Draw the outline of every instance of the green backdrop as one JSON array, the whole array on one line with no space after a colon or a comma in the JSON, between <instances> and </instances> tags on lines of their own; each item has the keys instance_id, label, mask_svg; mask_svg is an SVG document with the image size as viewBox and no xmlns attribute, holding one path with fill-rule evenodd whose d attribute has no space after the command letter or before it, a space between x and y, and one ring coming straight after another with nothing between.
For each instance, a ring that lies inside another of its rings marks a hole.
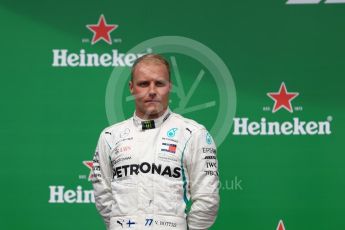
<instances>
[{"instance_id":1,"label":"green backdrop","mask_svg":"<svg viewBox=\"0 0 345 230\"><path fill-rule=\"evenodd\" d=\"M209 129L217 142L221 188L221 205L218 218L212 229L278 229L278 222L282 220L280 229L344 229L345 197L344 117L345 81L345 4L328 1L191 1L168 2L164 1L18 1L0 0L1 53L0 67L1 139L2 175L0 217L0 229L103 229L104 225L92 202L88 163L92 158L99 134L103 128L133 114L133 101L128 92L129 65L139 53L160 52L171 61L174 87L171 97L171 108L187 117L197 120ZM93 32L86 27L97 23L102 14L108 24L119 25L110 35L111 44L101 40L92 45ZM288 93L299 93L291 102L290 112L287 104L273 113L275 101L267 95L278 92L283 82ZM70 66L79 62L83 52L94 55L104 66ZM71 53L68 66L54 66L54 51ZM272 125L271 135L265 135L261 129ZM111 62L106 58L111 58L115 66L105 66ZM323 124L326 132L320 131Z\"/></svg>"}]
</instances>

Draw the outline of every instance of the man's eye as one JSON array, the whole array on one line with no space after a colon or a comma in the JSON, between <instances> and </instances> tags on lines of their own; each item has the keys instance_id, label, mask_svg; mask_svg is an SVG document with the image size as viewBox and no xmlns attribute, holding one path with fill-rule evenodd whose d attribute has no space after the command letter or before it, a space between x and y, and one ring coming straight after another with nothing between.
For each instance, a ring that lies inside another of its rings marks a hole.
<instances>
[{"instance_id":1,"label":"man's eye","mask_svg":"<svg viewBox=\"0 0 345 230\"><path fill-rule=\"evenodd\" d=\"M148 82L140 82L138 84L140 87L144 87L149 85Z\"/></svg>"},{"instance_id":2,"label":"man's eye","mask_svg":"<svg viewBox=\"0 0 345 230\"><path fill-rule=\"evenodd\" d=\"M156 86L165 86L165 82L159 82L161 81L157 82L156 81Z\"/></svg>"}]
</instances>

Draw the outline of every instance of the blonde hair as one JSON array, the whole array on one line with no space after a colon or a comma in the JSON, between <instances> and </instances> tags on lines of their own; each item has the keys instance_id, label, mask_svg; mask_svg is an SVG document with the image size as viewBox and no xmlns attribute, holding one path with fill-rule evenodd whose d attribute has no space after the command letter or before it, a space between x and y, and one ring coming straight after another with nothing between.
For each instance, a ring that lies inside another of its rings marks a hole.
<instances>
[{"instance_id":1,"label":"blonde hair","mask_svg":"<svg viewBox=\"0 0 345 230\"><path fill-rule=\"evenodd\" d=\"M131 74L131 81L133 81L134 76L134 72L138 64L146 62L147 63L164 64L162 65L166 66L169 76L169 82L170 80L170 65L168 61L162 56L158 54L146 54L137 59L136 60L134 63L132 67Z\"/></svg>"}]
</instances>

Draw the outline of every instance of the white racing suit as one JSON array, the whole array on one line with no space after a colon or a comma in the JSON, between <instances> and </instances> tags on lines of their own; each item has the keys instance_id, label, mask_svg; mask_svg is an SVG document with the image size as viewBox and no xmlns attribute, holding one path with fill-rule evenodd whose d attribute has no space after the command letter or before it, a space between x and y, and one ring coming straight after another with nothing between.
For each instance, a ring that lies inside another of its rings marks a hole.
<instances>
[{"instance_id":1,"label":"white racing suit","mask_svg":"<svg viewBox=\"0 0 345 230\"><path fill-rule=\"evenodd\" d=\"M217 214L219 203L219 195L218 190L219 184L215 144L211 136L203 126L191 120L174 113L167 109L164 115L155 120L143 121L135 115L131 118L107 128L101 133L93 161L93 183L96 206L105 221L108 230L129 229L148 229L181 230L208 229L214 222ZM186 212L187 204L191 200L190 211Z\"/></svg>"}]
</instances>

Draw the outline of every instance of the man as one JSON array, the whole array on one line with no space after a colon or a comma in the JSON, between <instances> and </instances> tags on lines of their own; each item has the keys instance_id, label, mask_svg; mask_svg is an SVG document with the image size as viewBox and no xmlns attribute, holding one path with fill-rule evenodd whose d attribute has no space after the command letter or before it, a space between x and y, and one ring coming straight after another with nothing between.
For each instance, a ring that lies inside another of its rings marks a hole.
<instances>
[{"instance_id":1,"label":"man","mask_svg":"<svg viewBox=\"0 0 345 230\"><path fill-rule=\"evenodd\" d=\"M133 117L107 128L101 133L93 161L93 182L96 205L106 224L108 230L114 230L127 228L140 229L170 229L181 230L208 229L214 222L217 214L219 203L218 185L219 185L216 154L216 148L212 138L205 128L196 122L171 112L168 106L169 100L169 95L172 85L170 79L170 68L168 62L159 55L149 54L140 58L134 63L129 88L135 99L135 111ZM190 212L186 212L188 201L191 200Z\"/></svg>"}]
</instances>

